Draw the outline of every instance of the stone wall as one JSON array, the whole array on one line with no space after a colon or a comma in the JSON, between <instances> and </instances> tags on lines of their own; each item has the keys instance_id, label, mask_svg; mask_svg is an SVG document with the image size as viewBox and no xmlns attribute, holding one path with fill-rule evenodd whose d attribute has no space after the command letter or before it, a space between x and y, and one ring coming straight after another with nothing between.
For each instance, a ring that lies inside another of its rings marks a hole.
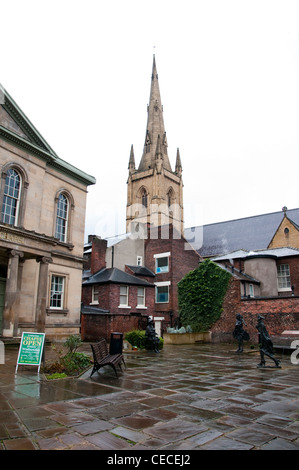
<instances>
[{"instance_id":1,"label":"stone wall","mask_svg":"<svg viewBox=\"0 0 299 470\"><path fill-rule=\"evenodd\" d=\"M0 333L5 337L19 336L22 331L45 331L47 339L66 337L80 331L80 317L82 270L82 255L84 240L85 210L86 204L86 184L72 177L69 171L63 172L38 156L0 139L0 165L2 181L2 198L6 170L11 166L17 168L22 178L19 217L17 226L0 224L0 267L2 278L6 278L5 306L0 313ZM69 206L67 239L65 243L55 238L55 225L57 209L57 198L61 191L67 195ZM64 292L62 308L50 308L51 275L64 277Z\"/></svg>"}]
</instances>

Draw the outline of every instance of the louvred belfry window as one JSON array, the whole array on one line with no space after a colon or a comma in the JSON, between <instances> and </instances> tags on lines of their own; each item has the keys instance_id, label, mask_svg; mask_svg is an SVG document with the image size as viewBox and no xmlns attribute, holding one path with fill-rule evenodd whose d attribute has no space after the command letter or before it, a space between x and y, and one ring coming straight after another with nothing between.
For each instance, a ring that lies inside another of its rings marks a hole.
<instances>
[{"instance_id":1,"label":"louvred belfry window","mask_svg":"<svg viewBox=\"0 0 299 470\"><path fill-rule=\"evenodd\" d=\"M148 200L146 191L144 190L142 193L142 204L146 209L148 205Z\"/></svg>"}]
</instances>

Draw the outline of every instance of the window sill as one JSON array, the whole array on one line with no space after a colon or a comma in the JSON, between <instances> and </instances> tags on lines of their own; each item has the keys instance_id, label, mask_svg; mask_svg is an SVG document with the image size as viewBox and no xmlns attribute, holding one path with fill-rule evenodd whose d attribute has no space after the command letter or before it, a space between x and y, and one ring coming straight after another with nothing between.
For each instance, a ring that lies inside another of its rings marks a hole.
<instances>
[{"instance_id":1,"label":"window sill","mask_svg":"<svg viewBox=\"0 0 299 470\"><path fill-rule=\"evenodd\" d=\"M64 242L60 240L56 237L54 237L56 244L60 246L68 248L69 251L72 251L74 247L74 246L75 245L70 242Z\"/></svg>"},{"instance_id":2,"label":"window sill","mask_svg":"<svg viewBox=\"0 0 299 470\"><path fill-rule=\"evenodd\" d=\"M58 314L66 316L69 312L69 310L67 309L57 309L47 308L46 311L47 315Z\"/></svg>"},{"instance_id":3,"label":"window sill","mask_svg":"<svg viewBox=\"0 0 299 470\"><path fill-rule=\"evenodd\" d=\"M119 305L118 308L132 309L131 308L131 306L125 305Z\"/></svg>"}]
</instances>

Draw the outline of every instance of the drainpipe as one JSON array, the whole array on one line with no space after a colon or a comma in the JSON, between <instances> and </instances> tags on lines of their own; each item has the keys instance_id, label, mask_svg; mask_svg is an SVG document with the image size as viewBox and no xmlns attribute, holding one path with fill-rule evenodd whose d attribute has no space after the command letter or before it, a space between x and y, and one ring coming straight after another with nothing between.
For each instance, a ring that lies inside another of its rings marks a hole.
<instances>
[{"instance_id":1,"label":"drainpipe","mask_svg":"<svg viewBox=\"0 0 299 470\"><path fill-rule=\"evenodd\" d=\"M115 267L114 266L114 246L112 246L112 256L111 265L112 263L111 268Z\"/></svg>"}]
</instances>

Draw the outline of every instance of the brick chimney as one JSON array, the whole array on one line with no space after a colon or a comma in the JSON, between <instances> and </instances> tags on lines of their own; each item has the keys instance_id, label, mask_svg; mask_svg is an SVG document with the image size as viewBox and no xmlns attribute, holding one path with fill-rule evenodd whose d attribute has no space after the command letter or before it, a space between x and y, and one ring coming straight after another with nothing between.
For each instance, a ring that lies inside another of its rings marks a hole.
<instances>
[{"instance_id":1,"label":"brick chimney","mask_svg":"<svg viewBox=\"0 0 299 470\"><path fill-rule=\"evenodd\" d=\"M106 268L106 258L107 240L102 239L94 235L90 237L88 241L93 243L92 244L91 263L90 267L92 275L100 270L104 268Z\"/></svg>"}]
</instances>

